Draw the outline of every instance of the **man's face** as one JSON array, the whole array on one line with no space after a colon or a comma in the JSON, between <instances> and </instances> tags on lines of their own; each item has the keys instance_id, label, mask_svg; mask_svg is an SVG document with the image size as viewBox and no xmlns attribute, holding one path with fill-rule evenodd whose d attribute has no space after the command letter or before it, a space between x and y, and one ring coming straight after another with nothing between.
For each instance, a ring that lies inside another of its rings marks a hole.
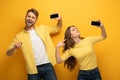
<instances>
[{"instance_id":1,"label":"man's face","mask_svg":"<svg viewBox=\"0 0 120 80\"><path fill-rule=\"evenodd\" d=\"M25 19L26 27L30 27L34 26L35 22L36 22L37 18L35 14L31 12L30 12L26 15Z\"/></svg>"}]
</instances>

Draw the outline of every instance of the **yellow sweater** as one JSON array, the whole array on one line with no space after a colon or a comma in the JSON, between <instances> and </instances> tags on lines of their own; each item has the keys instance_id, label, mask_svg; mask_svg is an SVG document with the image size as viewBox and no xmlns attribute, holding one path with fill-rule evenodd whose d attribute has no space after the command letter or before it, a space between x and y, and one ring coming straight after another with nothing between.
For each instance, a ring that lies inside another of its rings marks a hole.
<instances>
[{"instance_id":1,"label":"yellow sweater","mask_svg":"<svg viewBox=\"0 0 120 80\"><path fill-rule=\"evenodd\" d=\"M22 31L18 34L16 36L13 40L9 47L9 49L13 48L14 44L17 42L22 42L21 50L22 50L25 60L26 64L26 66L28 74L33 74L37 73L37 70L35 62L34 57L32 46L30 39L30 34L25 30ZM52 40L50 36L52 34L58 33L59 32L61 28L56 26L55 27L51 27L43 25L40 26L35 28L36 32L40 37L45 45L49 59L53 65L54 65L56 61L55 60L55 48L53 44Z\"/></svg>"},{"instance_id":2,"label":"yellow sweater","mask_svg":"<svg viewBox=\"0 0 120 80\"><path fill-rule=\"evenodd\" d=\"M94 43L99 41L104 39L103 38L102 36L98 36L94 37L96 36L92 37L93 36L89 37L84 38L86 39L81 40L81 42L75 45L75 47L68 50L61 56L62 60L66 60L68 57L73 56L77 59L79 66L80 70L89 70L93 69L97 67L97 62L96 57L94 53L93 46Z\"/></svg>"}]
</instances>

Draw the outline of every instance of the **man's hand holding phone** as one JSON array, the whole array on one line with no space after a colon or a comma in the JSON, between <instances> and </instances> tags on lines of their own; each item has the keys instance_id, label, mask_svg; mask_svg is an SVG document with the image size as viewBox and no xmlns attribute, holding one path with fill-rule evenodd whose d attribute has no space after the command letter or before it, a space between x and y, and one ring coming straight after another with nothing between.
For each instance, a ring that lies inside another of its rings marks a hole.
<instances>
[{"instance_id":1,"label":"man's hand holding phone","mask_svg":"<svg viewBox=\"0 0 120 80\"><path fill-rule=\"evenodd\" d=\"M98 21L91 21L91 25L96 26L101 26L101 23L98 19Z\"/></svg>"},{"instance_id":2,"label":"man's hand holding phone","mask_svg":"<svg viewBox=\"0 0 120 80\"><path fill-rule=\"evenodd\" d=\"M50 19L60 20L61 18L61 16L57 13L52 14L50 15Z\"/></svg>"}]
</instances>

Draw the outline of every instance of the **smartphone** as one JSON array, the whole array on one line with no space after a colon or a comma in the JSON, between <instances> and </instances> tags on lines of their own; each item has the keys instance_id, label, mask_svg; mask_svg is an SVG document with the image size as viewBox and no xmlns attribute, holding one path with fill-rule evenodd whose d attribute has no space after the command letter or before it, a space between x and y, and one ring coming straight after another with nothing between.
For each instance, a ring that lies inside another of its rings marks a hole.
<instances>
[{"instance_id":1,"label":"smartphone","mask_svg":"<svg viewBox=\"0 0 120 80\"><path fill-rule=\"evenodd\" d=\"M58 17L58 13L54 14L52 14L50 15L50 19L57 18Z\"/></svg>"},{"instance_id":2,"label":"smartphone","mask_svg":"<svg viewBox=\"0 0 120 80\"><path fill-rule=\"evenodd\" d=\"M100 22L96 21L91 21L91 25L96 26L100 26Z\"/></svg>"}]
</instances>

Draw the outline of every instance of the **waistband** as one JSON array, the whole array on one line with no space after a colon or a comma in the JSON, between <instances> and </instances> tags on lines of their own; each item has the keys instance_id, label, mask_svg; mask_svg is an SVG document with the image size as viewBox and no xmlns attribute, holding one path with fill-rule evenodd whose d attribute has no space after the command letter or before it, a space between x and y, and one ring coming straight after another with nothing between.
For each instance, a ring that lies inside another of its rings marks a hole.
<instances>
[{"instance_id":1,"label":"waistband","mask_svg":"<svg viewBox=\"0 0 120 80\"><path fill-rule=\"evenodd\" d=\"M98 70L98 67L95 68L90 70L79 70L82 71L89 71Z\"/></svg>"},{"instance_id":2,"label":"waistband","mask_svg":"<svg viewBox=\"0 0 120 80\"><path fill-rule=\"evenodd\" d=\"M37 67L40 67L48 65L53 65L50 63L44 63L46 64L37 65Z\"/></svg>"}]
</instances>

